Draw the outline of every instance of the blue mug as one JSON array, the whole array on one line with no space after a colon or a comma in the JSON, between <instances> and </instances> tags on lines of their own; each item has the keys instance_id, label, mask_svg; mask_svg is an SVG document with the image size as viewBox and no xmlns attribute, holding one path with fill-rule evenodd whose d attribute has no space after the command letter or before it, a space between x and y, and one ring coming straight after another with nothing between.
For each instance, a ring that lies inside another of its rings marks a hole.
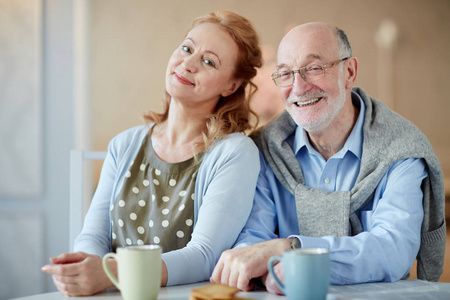
<instances>
[{"instance_id":1,"label":"blue mug","mask_svg":"<svg viewBox=\"0 0 450 300\"><path fill-rule=\"evenodd\" d=\"M269 259L268 264L268 269L270 274L279 288L285 294L289 300L325 300L327 296L329 286L330 268L329 250L322 248L303 248L284 252L283 256L274 256ZM276 275L273 269L277 262L282 262L284 266L284 285Z\"/></svg>"}]
</instances>

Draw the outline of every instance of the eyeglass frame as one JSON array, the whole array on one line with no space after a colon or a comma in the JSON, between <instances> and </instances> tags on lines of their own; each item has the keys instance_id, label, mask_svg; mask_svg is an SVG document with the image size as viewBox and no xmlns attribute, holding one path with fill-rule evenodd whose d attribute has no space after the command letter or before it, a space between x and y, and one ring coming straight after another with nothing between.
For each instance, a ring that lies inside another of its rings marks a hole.
<instances>
[{"instance_id":1,"label":"eyeglass frame","mask_svg":"<svg viewBox=\"0 0 450 300\"><path fill-rule=\"evenodd\" d=\"M295 81L295 73L297 73L301 76L304 81L310 83L318 81L324 78L325 76L325 72L329 70L337 65L342 62L352 57L350 56L325 64L313 64L305 66L297 70L279 71L275 72L271 74L272 79L277 86L280 87L287 87L293 85ZM309 68L313 66L320 66L323 70L323 77L317 79L312 81L308 81L304 78L307 77L303 74L301 72L307 68ZM277 83L277 79L281 78L280 73L291 73L292 75L292 83L287 85L278 85Z\"/></svg>"}]
</instances>

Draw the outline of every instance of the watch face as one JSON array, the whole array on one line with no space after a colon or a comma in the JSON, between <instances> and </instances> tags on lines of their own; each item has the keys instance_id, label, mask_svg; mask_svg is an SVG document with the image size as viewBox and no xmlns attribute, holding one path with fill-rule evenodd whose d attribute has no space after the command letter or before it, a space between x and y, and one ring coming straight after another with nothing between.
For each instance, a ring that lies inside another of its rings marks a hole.
<instances>
[{"instance_id":1,"label":"watch face","mask_svg":"<svg viewBox=\"0 0 450 300\"><path fill-rule=\"evenodd\" d=\"M291 241L291 248L293 249L297 249L301 248L301 244L298 238L292 237L288 239L292 240Z\"/></svg>"}]
</instances>

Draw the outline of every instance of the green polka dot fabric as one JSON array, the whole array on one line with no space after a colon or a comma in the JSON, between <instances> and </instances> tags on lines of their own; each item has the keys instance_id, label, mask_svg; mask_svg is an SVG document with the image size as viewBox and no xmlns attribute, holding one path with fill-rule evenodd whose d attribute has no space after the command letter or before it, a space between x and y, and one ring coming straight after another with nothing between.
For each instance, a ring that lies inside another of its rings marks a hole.
<instances>
[{"instance_id":1,"label":"green polka dot fabric","mask_svg":"<svg viewBox=\"0 0 450 300\"><path fill-rule=\"evenodd\" d=\"M149 132L145 139L134 161L125 175L123 186L110 208L112 232L112 242L113 252L117 247L129 245L157 244L162 246L163 252L167 252L185 247L190 240L193 229L194 209L194 195L196 178L203 154L198 155L186 161L178 163L167 163L158 158L153 149Z\"/></svg>"}]
</instances>

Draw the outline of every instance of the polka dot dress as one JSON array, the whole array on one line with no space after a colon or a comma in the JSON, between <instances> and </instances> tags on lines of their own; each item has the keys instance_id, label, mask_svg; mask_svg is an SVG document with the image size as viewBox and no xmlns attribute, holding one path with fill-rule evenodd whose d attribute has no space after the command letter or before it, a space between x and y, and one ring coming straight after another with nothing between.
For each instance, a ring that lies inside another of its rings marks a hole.
<instances>
[{"instance_id":1,"label":"polka dot dress","mask_svg":"<svg viewBox=\"0 0 450 300\"><path fill-rule=\"evenodd\" d=\"M117 247L128 245L157 244L162 246L163 252L167 252L185 247L190 240L193 228L195 183L197 174L203 155L199 154L196 159L192 158L186 161L178 163L167 163L158 158L154 152L149 134L144 140L141 148L126 174L122 188L110 208L110 212L112 231L112 245L114 252Z\"/></svg>"}]
</instances>

